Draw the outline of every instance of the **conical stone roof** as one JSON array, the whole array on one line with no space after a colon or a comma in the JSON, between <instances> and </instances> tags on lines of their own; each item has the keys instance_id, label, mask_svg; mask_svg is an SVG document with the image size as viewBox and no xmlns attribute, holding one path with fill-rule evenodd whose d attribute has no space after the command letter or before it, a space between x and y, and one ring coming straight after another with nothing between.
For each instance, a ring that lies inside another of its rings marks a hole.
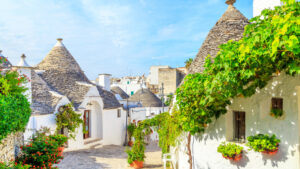
<instances>
[{"instance_id":1,"label":"conical stone roof","mask_svg":"<svg viewBox=\"0 0 300 169\"><path fill-rule=\"evenodd\" d=\"M8 69L12 67L12 65L8 60L7 58L3 56L2 51L1 49L0 52L0 58L1 62L0 65L0 69Z\"/></svg>"},{"instance_id":2,"label":"conical stone roof","mask_svg":"<svg viewBox=\"0 0 300 169\"><path fill-rule=\"evenodd\" d=\"M51 88L60 93L67 96L73 103L75 108L78 108L84 99L85 96L91 87L96 86L90 82L82 70L79 65L67 49L63 44L61 39L56 39L58 40L56 44L48 54L42 61L42 62L37 65L37 69L45 71L40 75L48 84ZM109 92L104 92L102 88L97 88L101 97L102 97L104 104L104 108L111 108L116 106L120 106L120 104L112 93L106 94ZM102 93L106 93L105 95Z\"/></svg>"},{"instance_id":3,"label":"conical stone roof","mask_svg":"<svg viewBox=\"0 0 300 169\"><path fill-rule=\"evenodd\" d=\"M115 94L121 95L119 96L123 99L128 99L129 97L126 92L121 89L120 87L116 86L112 87L111 86L111 91Z\"/></svg>"},{"instance_id":4,"label":"conical stone roof","mask_svg":"<svg viewBox=\"0 0 300 169\"><path fill-rule=\"evenodd\" d=\"M32 102L31 107L33 111L33 114L49 114L54 113L56 107L58 103L64 96L51 89L48 85L35 71L31 71L31 75L32 93Z\"/></svg>"},{"instance_id":5,"label":"conical stone roof","mask_svg":"<svg viewBox=\"0 0 300 169\"><path fill-rule=\"evenodd\" d=\"M211 30L210 31L200 49L189 69L189 73L191 73L202 72L205 59L209 54L213 59L216 56L219 50L219 46L222 44L226 43L227 41L232 40L237 41L241 39L244 31L244 27L249 23L247 18L238 10L232 5L235 1L231 0L230 0L225 3L229 4L228 8L226 11Z\"/></svg>"},{"instance_id":6,"label":"conical stone roof","mask_svg":"<svg viewBox=\"0 0 300 169\"><path fill-rule=\"evenodd\" d=\"M128 101L133 102L141 102L142 106L145 107L162 107L162 103L160 99L148 89L143 88L139 90L133 95L128 99Z\"/></svg>"}]
</instances>

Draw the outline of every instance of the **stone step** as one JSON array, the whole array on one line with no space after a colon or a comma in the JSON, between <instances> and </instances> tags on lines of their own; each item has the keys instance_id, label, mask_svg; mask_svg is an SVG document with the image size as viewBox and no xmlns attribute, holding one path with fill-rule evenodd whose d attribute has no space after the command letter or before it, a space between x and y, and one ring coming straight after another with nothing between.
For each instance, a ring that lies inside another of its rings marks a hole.
<instances>
[{"instance_id":1,"label":"stone step","mask_svg":"<svg viewBox=\"0 0 300 169\"><path fill-rule=\"evenodd\" d=\"M103 142L104 141L98 138L94 139L96 138L92 139L86 139L84 142L84 147L87 148L92 148L93 149L101 147L103 144L102 145Z\"/></svg>"},{"instance_id":2,"label":"stone step","mask_svg":"<svg viewBox=\"0 0 300 169\"><path fill-rule=\"evenodd\" d=\"M99 138L89 138L84 140L84 145L91 144L102 140Z\"/></svg>"}]
</instances>

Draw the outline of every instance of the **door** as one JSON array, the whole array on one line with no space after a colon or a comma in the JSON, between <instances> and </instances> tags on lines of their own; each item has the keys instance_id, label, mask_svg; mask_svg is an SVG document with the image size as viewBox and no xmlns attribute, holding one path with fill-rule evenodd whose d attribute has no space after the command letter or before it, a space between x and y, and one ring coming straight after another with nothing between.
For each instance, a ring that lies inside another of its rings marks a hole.
<instances>
[{"instance_id":1,"label":"door","mask_svg":"<svg viewBox=\"0 0 300 169\"><path fill-rule=\"evenodd\" d=\"M235 111L234 114L234 123L235 127L234 125L235 133L235 140L238 141L244 142L245 140L245 112Z\"/></svg>"},{"instance_id":2,"label":"door","mask_svg":"<svg viewBox=\"0 0 300 169\"><path fill-rule=\"evenodd\" d=\"M84 117L83 115L84 121L85 133L83 134L83 138L86 139L90 137L90 110L85 110L84 113Z\"/></svg>"}]
</instances>

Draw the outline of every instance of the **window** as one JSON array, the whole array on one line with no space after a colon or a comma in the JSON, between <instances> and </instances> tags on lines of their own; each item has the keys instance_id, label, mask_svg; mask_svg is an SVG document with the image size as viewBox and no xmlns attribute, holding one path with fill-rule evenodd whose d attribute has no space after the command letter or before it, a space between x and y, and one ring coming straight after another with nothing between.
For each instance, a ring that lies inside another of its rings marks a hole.
<instances>
[{"instance_id":1,"label":"window","mask_svg":"<svg viewBox=\"0 0 300 169\"><path fill-rule=\"evenodd\" d=\"M131 91L131 95L135 94L134 93L134 91Z\"/></svg>"},{"instance_id":2,"label":"window","mask_svg":"<svg viewBox=\"0 0 300 169\"><path fill-rule=\"evenodd\" d=\"M121 109L118 109L117 112L117 117L120 118L121 116Z\"/></svg>"},{"instance_id":3,"label":"window","mask_svg":"<svg viewBox=\"0 0 300 169\"><path fill-rule=\"evenodd\" d=\"M272 109L284 110L283 109L283 99L281 98L272 98Z\"/></svg>"},{"instance_id":4,"label":"window","mask_svg":"<svg viewBox=\"0 0 300 169\"><path fill-rule=\"evenodd\" d=\"M235 141L239 141L244 142L245 140L245 112L235 111L234 112L234 139Z\"/></svg>"}]
</instances>

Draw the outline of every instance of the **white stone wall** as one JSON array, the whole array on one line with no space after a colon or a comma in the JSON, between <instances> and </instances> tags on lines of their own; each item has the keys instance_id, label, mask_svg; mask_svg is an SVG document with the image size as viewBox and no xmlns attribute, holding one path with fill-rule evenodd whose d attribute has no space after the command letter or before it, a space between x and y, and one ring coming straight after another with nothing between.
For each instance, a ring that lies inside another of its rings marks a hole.
<instances>
[{"instance_id":1,"label":"white stone wall","mask_svg":"<svg viewBox=\"0 0 300 169\"><path fill-rule=\"evenodd\" d=\"M8 162L15 159L16 153L17 155L20 151L20 146L24 145L23 144L23 134L19 132L14 134L9 134L5 139L1 140L0 145L0 162Z\"/></svg>"},{"instance_id":2,"label":"white stone wall","mask_svg":"<svg viewBox=\"0 0 300 169\"><path fill-rule=\"evenodd\" d=\"M103 144L106 145L123 145L125 141L126 127L126 111L121 108L119 108L121 111L121 117L118 118L117 115L118 109L105 109L103 112Z\"/></svg>"},{"instance_id":3,"label":"white stone wall","mask_svg":"<svg viewBox=\"0 0 300 169\"><path fill-rule=\"evenodd\" d=\"M253 15L254 17L260 15L260 14L263 9L267 9L268 8L272 9L276 6L282 5L281 4L280 0L253 0Z\"/></svg>"},{"instance_id":4,"label":"white stone wall","mask_svg":"<svg viewBox=\"0 0 300 169\"><path fill-rule=\"evenodd\" d=\"M271 168L290 169L299 169L299 120L300 108L299 103L300 89L296 88L300 86L300 76L293 77L284 75L283 74L270 81L268 85L264 89L260 90L256 94L249 98L240 98L234 99L232 104L229 108L227 114L222 116L208 127L207 131L203 134L198 136L192 137L192 145L191 143L193 158L193 168L214 169L236 169L240 168L267 169ZM232 111L246 111L246 137L259 133L268 134L275 134L281 141L279 148L279 151L276 155L270 156L250 150L243 144L239 144L244 147L245 152L241 161L237 162L234 162L224 159L221 154L217 152L217 148L222 141L231 141L233 134L233 118ZM272 97L279 97L283 98L283 107L285 114L283 119L275 119L269 115ZM178 169L184 169L189 167L187 162L188 158L186 154L186 140L181 141L181 146L177 147Z\"/></svg>"}]
</instances>

